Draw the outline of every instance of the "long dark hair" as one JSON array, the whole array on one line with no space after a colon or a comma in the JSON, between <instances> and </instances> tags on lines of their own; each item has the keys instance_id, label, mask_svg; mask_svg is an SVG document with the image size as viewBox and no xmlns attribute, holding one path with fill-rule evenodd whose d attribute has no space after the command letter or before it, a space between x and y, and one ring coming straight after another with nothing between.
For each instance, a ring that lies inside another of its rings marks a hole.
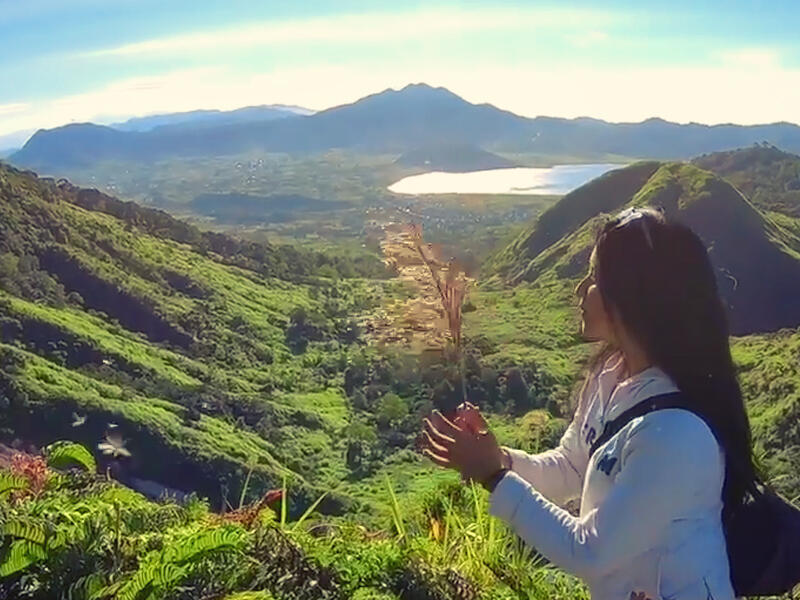
<instances>
[{"instance_id":1,"label":"long dark hair","mask_svg":"<svg viewBox=\"0 0 800 600\"><path fill-rule=\"evenodd\" d=\"M748 493L758 493L757 484L763 480L754 464L750 426L730 351L728 322L723 304L719 296L714 269L703 241L687 226L667 219L661 212L646 208L625 211L605 224L598 233L596 241L596 282L607 311L622 320L627 330L644 349L651 361L673 379L695 412L704 419L725 451L726 472L723 494L726 517L740 507Z\"/></svg>"}]
</instances>

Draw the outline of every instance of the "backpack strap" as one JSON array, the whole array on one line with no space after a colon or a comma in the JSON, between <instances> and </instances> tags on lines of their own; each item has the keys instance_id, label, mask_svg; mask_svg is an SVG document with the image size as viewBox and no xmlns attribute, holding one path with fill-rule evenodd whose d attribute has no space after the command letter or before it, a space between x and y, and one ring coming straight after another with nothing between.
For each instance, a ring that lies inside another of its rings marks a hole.
<instances>
[{"instance_id":1,"label":"backpack strap","mask_svg":"<svg viewBox=\"0 0 800 600\"><path fill-rule=\"evenodd\" d=\"M648 398L640 402L623 412L613 420L606 422L602 433L592 444L590 450L590 457L594 454L596 450L604 444L615 435L633 419L658 410L673 408L680 408L690 410L683 394L679 391L659 395Z\"/></svg>"}]
</instances>

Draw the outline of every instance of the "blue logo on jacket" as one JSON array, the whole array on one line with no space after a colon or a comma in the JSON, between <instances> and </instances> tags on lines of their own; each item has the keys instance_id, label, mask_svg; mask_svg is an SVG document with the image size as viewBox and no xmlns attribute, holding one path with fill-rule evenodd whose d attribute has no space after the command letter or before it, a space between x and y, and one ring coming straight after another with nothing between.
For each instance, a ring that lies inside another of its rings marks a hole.
<instances>
[{"instance_id":1,"label":"blue logo on jacket","mask_svg":"<svg viewBox=\"0 0 800 600\"><path fill-rule=\"evenodd\" d=\"M605 454L598 462L597 465L597 469L603 472L608 476L613 468L617 461L617 457L613 457L609 454Z\"/></svg>"}]
</instances>

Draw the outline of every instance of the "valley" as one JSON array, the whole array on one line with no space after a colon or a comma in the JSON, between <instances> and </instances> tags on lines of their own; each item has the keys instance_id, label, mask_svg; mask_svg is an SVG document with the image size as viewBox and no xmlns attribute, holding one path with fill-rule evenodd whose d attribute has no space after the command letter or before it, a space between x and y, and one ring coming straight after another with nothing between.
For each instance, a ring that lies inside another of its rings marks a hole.
<instances>
[{"instance_id":1,"label":"valley","mask_svg":"<svg viewBox=\"0 0 800 600\"><path fill-rule=\"evenodd\" d=\"M163 125L174 144L174 154L51 163L39 174L0 162L0 447L4 469L0 492L12 509L1 517L30 528L5 530L9 549L0 561L0 591L15 590L30 573L46 595L68 579L82 597L144 597L145 588L167 599L202 590L203 598L588 598L585 587L518 543L511 532L486 516L486 493L422 458L416 449L421 420L434 408L450 412L465 396L482 408L501 443L538 453L557 444L572 415L574 392L594 346L581 341L573 288L585 273L596 229L609 216L628 206L657 206L696 229L708 246L731 324L733 353L750 414L756 450L774 486L791 500L800 497L800 311L800 199L795 192L800 157L767 144L675 161L645 153L538 154L512 146L456 144L393 143L375 150L360 144L306 151L263 148L201 156L185 155L180 123ZM432 160L465 178L481 167L548 168L539 194L469 188L393 193L388 187L405 178L424 177ZM460 310L459 348L420 247L431 254L443 278L451 267L467 288ZM520 117L460 103L469 116L486 113L495 125L512 127ZM154 498L167 487L180 496L181 502ZM42 537L47 516L61 537ZM269 119L279 129L303 115ZM58 470L65 455L82 471ZM365 99L367 109L397 96ZM350 139L345 126L332 126L339 139ZM61 566L77 554L78 565Z\"/></svg>"}]
</instances>

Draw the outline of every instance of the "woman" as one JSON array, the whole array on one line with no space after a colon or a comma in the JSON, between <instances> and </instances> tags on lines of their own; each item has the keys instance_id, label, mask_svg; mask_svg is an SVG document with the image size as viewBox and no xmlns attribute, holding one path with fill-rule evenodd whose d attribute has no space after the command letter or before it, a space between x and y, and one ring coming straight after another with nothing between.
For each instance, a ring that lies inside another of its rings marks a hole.
<instances>
[{"instance_id":1,"label":"woman","mask_svg":"<svg viewBox=\"0 0 800 600\"><path fill-rule=\"evenodd\" d=\"M739 505L758 480L753 461L749 424L731 358L726 319L707 252L701 240L685 226L670 221L653 209L628 209L609 222L600 230L590 261L590 272L576 288L582 312L582 335L586 340L603 342L581 390L575 415L556 449L535 455L499 447L474 406L463 407L454 423L435 412L425 423L426 454L437 464L459 470L463 478L479 481L491 490L490 513L506 521L514 531L556 565L584 579L597 600L731 600L733 596L722 519ZM590 449L606 423L643 400L679 390L692 410L664 409L634 419L590 455ZM576 518L559 506L579 496L581 513Z\"/></svg>"}]
</instances>

